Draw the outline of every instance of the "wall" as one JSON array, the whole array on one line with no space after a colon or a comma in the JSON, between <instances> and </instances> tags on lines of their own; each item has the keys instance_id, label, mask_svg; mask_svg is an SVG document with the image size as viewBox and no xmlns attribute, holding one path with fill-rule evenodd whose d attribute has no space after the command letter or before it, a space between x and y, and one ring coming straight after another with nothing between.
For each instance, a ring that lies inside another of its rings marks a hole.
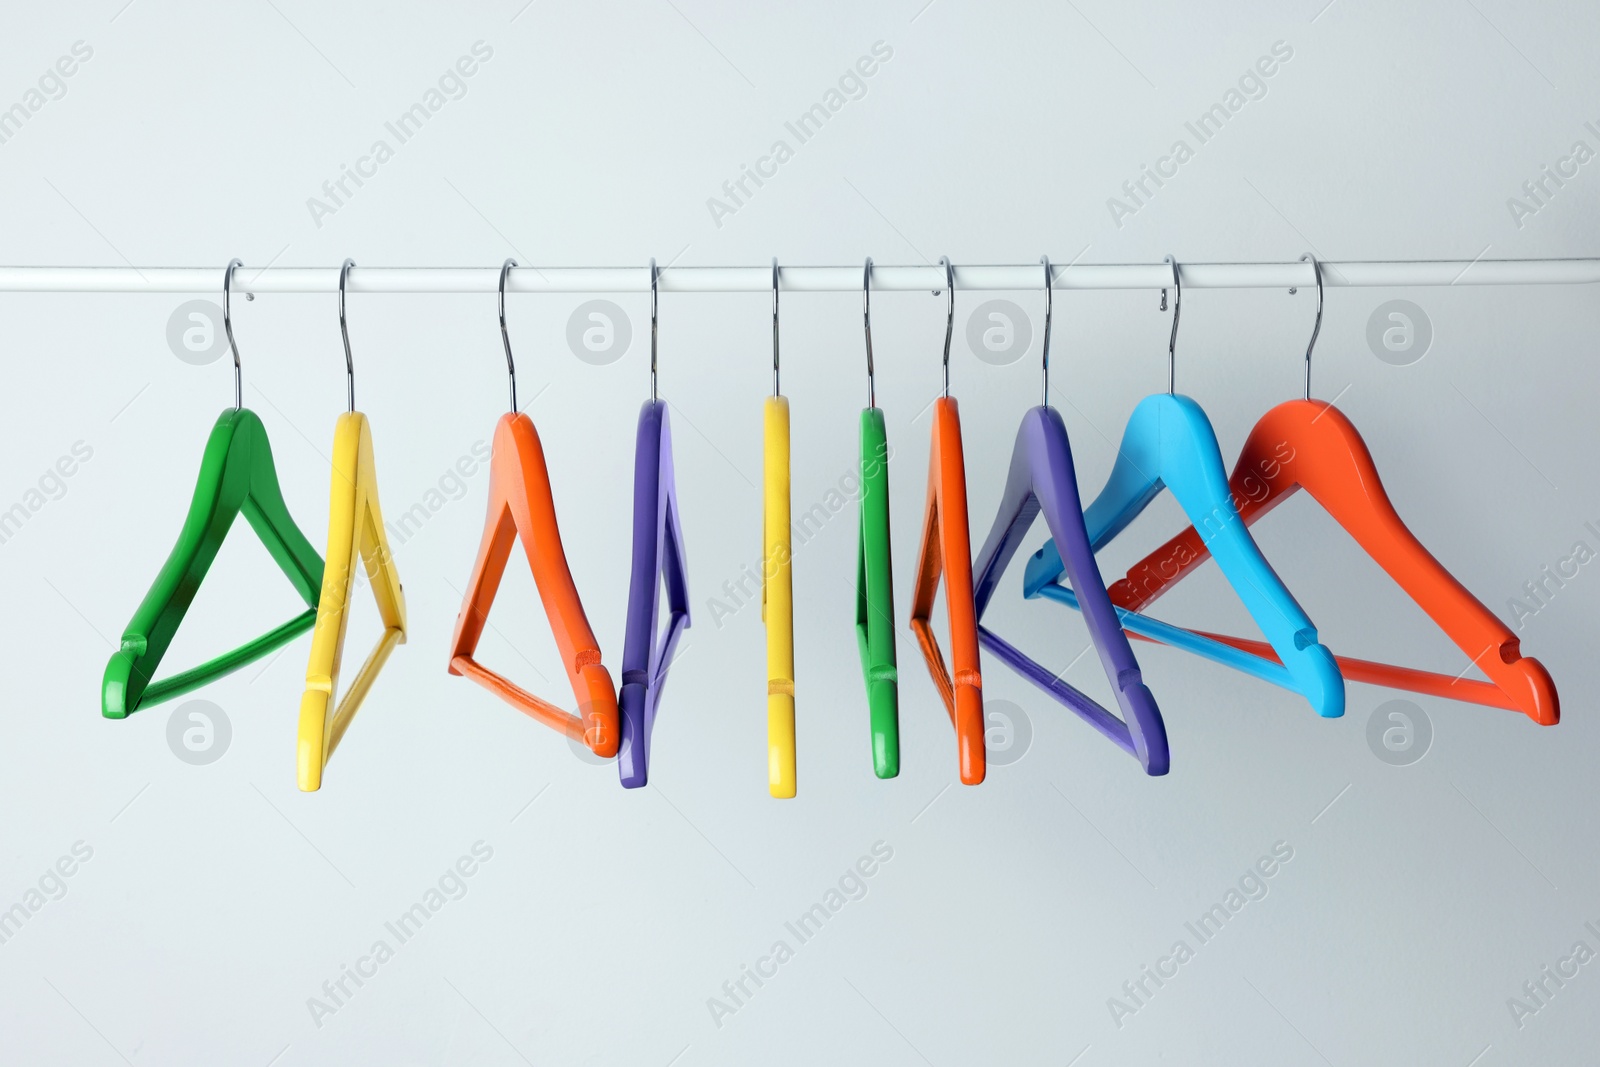
<instances>
[{"instance_id":1,"label":"wall","mask_svg":"<svg viewBox=\"0 0 1600 1067\"><path fill-rule=\"evenodd\" d=\"M877 386L891 440L904 772L874 780L853 632L854 506L848 495L865 382L857 296L792 294L783 300L784 388L793 405L795 513L823 504L828 520L796 553L800 797L766 798L760 610L728 589L760 558L760 404L770 378L766 297L664 294L660 314L660 391L671 403L695 618L661 707L650 787L638 791L445 667L450 636L481 528L487 475L478 458L504 405L505 377L491 296L351 296L357 400L371 418L382 492L412 624L313 795L295 790L293 741L307 639L206 689L211 739L186 699L107 722L96 705L104 663L177 534L209 425L232 398L228 361L184 348L188 296L0 295L0 511L24 509L0 546L0 646L10 682L0 760L0 906L24 905L0 951L0 1040L8 1063L823 1063L1516 1063L1580 1061L1600 999L1600 913L1593 722L1599 565L1600 487L1594 468L1594 289L1460 286L1430 290L1330 289L1313 383L1362 429L1404 519L1464 584L1509 622L1562 686L1564 722L1544 729L1515 714L1352 684L1342 720L1321 721L1293 695L1167 649L1136 649L1167 718L1174 770L1158 780L996 661L985 660L996 763L981 788L958 784L952 731L905 626L944 322L942 297L883 293L874 305ZM1131 262L1594 255L1600 173L1573 145L1600 151L1600 86L1589 56L1600 14L1582 3L978 4L957 0L761 7L723 3L213 4L113 0L12 9L0 40L0 106L23 105L0 145L0 263L121 265L274 264L679 264L1007 262ZM578 358L567 337L588 296L513 296L508 307L523 399L547 446L573 572L614 673L626 601L633 412L647 394L647 301L615 296L632 338L609 364ZM266 421L289 508L320 550L327 522L328 452L345 385L332 296L266 296L233 308L247 404ZM1259 543L1337 651L1456 673L1471 665L1326 515L1299 497L1261 524ZM1088 494L1102 485L1132 405L1164 385L1168 319L1152 291L1057 294L1052 384ZM1314 298L1304 290L1185 293L1176 381L1208 411L1229 459L1263 410L1298 393ZM1041 294L959 294L951 376L965 422L974 539L988 531L1018 417L1037 397ZM295 596L243 525L227 541L166 662L186 666L292 616ZM569 695L526 567L513 562L481 658L554 700ZM1014 572L992 610L994 625L1102 700L1110 692L1075 616L1021 596ZM1162 618L1247 635L1253 624L1211 567L1160 602ZM976 358L967 323L990 298L1021 308L1032 342L1006 360ZM1100 559L1113 576L1178 528L1181 513L1164 497ZM1395 299L1419 306L1432 340L1398 356L1368 339ZM352 665L377 632L365 601L350 628ZM403 940L388 927L419 902L430 917ZM802 138L789 128L819 103L830 116ZM1229 116L1203 138L1190 127L1219 103Z\"/></svg>"}]
</instances>

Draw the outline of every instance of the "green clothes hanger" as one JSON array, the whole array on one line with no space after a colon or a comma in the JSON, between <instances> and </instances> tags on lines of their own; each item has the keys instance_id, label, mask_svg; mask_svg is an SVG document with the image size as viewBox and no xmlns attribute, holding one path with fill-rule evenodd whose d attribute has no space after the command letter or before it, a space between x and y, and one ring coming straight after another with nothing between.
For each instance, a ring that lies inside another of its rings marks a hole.
<instances>
[{"instance_id":1,"label":"green clothes hanger","mask_svg":"<svg viewBox=\"0 0 1600 1067\"><path fill-rule=\"evenodd\" d=\"M874 772L880 780L898 776L899 762L896 649L895 643L887 463L889 455L883 411L876 407L870 327L870 273L873 264L869 257L864 266L863 288L869 403L860 416L860 460L861 490L859 514L856 631L869 706Z\"/></svg>"},{"instance_id":2,"label":"green clothes hanger","mask_svg":"<svg viewBox=\"0 0 1600 1067\"><path fill-rule=\"evenodd\" d=\"M228 299L232 273L240 261L231 261L224 278L224 325L234 358L236 407L221 414L206 445L195 493L177 543L123 635L120 649L112 655L105 673L102 692L104 717L121 719L138 710L191 691L273 651L315 625L324 562L292 520L282 497L266 432L257 414L243 408L239 357L232 333ZM264 635L207 662L160 681L153 681L154 673L236 517L242 512L308 607L306 611Z\"/></svg>"}]
</instances>

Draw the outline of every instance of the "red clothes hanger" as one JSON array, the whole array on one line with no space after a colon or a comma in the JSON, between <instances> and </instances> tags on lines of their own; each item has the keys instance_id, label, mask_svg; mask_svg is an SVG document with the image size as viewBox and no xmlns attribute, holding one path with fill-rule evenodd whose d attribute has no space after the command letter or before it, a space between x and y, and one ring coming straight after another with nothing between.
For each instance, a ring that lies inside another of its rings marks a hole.
<instances>
[{"instance_id":1,"label":"red clothes hanger","mask_svg":"<svg viewBox=\"0 0 1600 1067\"><path fill-rule=\"evenodd\" d=\"M617 753L620 736L616 691L587 618L565 559L541 442L530 417L517 411L514 370L504 314L504 293L507 274L516 261L507 259L500 274L500 324L511 380L511 411L498 420L492 446L488 515L483 538L456 625L449 673L465 675L531 717L586 745L598 756L609 758ZM576 715L532 694L476 662L473 657L515 541L520 536L578 706Z\"/></svg>"},{"instance_id":2,"label":"red clothes hanger","mask_svg":"<svg viewBox=\"0 0 1600 1067\"><path fill-rule=\"evenodd\" d=\"M1370 451L1350 420L1331 404L1310 400L1310 360L1322 319L1322 274L1315 257L1305 256L1314 268L1318 292L1317 320L1306 354L1306 397L1282 403L1264 414L1249 434L1229 482L1241 518L1250 525L1303 487L1330 514L1491 680L1487 682L1338 656L1339 670L1348 679L1521 712L1543 726L1559 722L1559 698L1551 676L1538 660L1522 656L1518 637L1439 563L1405 526L1384 490ZM1192 525L1134 566L1109 591L1116 606L1137 612L1203 562L1209 554ZM1206 634L1231 646L1264 657L1277 659L1263 642Z\"/></svg>"}]
</instances>

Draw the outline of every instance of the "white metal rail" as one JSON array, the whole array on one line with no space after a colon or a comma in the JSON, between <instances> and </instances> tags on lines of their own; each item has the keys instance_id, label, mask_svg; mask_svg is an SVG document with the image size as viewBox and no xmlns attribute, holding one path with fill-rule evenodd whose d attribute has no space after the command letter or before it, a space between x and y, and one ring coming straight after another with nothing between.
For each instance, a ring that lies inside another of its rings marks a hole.
<instances>
[{"instance_id":1,"label":"white metal rail","mask_svg":"<svg viewBox=\"0 0 1600 1067\"><path fill-rule=\"evenodd\" d=\"M1321 262L1325 286L1385 287L1600 283L1600 258ZM204 267L0 267L0 292L206 293L220 291L225 265ZM358 266L351 269L346 290L355 293L496 293L500 267L412 267ZM637 267L515 267L507 279L506 291L529 293L648 293L649 268ZM1315 284L1311 263L1198 263L1180 263L1180 283L1186 288L1284 288ZM1171 285L1171 267L1166 264L1053 264L1056 289L1157 289ZM662 267L659 276L660 292L769 292L772 283L770 265L742 267ZM232 286L237 293L332 293L338 290L339 267L244 267L237 269ZM1021 265L955 265L954 284L958 291L1026 291L1041 288L1041 266L1037 263ZM780 290L788 292L860 292L863 266L780 266ZM944 287L944 272L941 266L873 265L873 291L939 291Z\"/></svg>"}]
</instances>

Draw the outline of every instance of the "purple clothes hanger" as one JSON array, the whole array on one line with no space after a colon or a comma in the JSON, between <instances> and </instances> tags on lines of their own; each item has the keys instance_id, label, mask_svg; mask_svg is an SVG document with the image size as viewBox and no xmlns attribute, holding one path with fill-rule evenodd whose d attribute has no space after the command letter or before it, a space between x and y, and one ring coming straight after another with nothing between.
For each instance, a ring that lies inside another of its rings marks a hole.
<instances>
[{"instance_id":1,"label":"purple clothes hanger","mask_svg":"<svg viewBox=\"0 0 1600 1067\"><path fill-rule=\"evenodd\" d=\"M619 704L622 734L617 757L621 784L628 789L647 784L650 740L657 709L676 644L691 621L681 527L679 523L667 404L657 398L656 351L657 270L654 258L650 263L651 289L651 398L641 408L637 431L634 488L632 559ZM668 617L665 630L656 640L657 610L663 585L666 591Z\"/></svg>"},{"instance_id":2,"label":"purple clothes hanger","mask_svg":"<svg viewBox=\"0 0 1600 1067\"><path fill-rule=\"evenodd\" d=\"M1153 695L1143 683L1140 669L1112 605L1089 542L1068 436L1059 414L1048 403L1048 362L1053 278L1048 260L1044 258L1047 309L1043 340L1043 404L1027 411L1020 425L999 512L974 566L974 601L980 620L1008 564L1018 551L1035 518L1042 513L1057 545L1064 547L1063 562L1082 601L1084 617L1123 714L1120 718L983 626L978 629L981 645L1139 760L1148 775L1165 775L1171 763L1164 723Z\"/></svg>"}]
</instances>

